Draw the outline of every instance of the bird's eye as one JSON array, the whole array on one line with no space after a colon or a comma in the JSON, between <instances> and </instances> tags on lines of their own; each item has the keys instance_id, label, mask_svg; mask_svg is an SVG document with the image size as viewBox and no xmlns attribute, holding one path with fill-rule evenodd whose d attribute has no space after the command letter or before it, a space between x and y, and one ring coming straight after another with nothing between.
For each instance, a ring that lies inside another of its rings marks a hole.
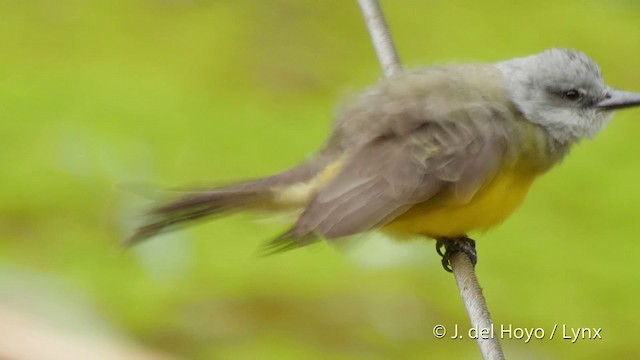
<instances>
[{"instance_id":1,"label":"bird's eye","mask_svg":"<svg viewBox=\"0 0 640 360\"><path fill-rule=\"evenodd\" d=\"M580 99L582 95L581 94L578 90L572 89L567 91L566 90L563 94L563 97L568 100L575 101L579 100Z\"/></svg>"}]
</instances>

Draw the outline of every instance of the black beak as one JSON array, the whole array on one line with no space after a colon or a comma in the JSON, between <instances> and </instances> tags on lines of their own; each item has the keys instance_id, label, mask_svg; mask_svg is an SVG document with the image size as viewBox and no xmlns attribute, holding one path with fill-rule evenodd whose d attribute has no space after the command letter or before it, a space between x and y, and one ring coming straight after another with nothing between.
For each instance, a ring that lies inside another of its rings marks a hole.
<instances>
[{"instance_id":1,"label":"black beak","mask_svg":"<svg viewBox=\"0 0 640 360\"><path fill-rule=\"evenodd\" d=\"M636 106L640 106L640 94L617 90L613 89L609 89L605 98L596 104L596 107L603 110L614 110L626 108Z\"/></svg>"}]
</instances>

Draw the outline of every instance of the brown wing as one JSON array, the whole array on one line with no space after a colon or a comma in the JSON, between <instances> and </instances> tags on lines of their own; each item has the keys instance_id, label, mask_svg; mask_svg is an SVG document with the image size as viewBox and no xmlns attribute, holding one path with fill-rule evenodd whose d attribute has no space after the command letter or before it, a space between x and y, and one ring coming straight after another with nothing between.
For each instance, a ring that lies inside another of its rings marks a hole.
<instances>
[{"instance_id":1,"label":"brown wing","mask_svg":"<svg viewBox=\"0 0 640 360\"><path fill-rule=\"evenodd\" d=\"M449 192L462 203L469 200L487 179L494 176L502 160L505 148L505 136L496 121L486 118L471 121L466 117L457 121L426 122L409 134L392 134L378 138L354 150L338 175L319 192L300 217L294 227L271 243L277 251L310 243L319 236L331 239L350 235L382 226L409 209L413 205L423 202L442 192Z\"/></svg>"}]
</instances>

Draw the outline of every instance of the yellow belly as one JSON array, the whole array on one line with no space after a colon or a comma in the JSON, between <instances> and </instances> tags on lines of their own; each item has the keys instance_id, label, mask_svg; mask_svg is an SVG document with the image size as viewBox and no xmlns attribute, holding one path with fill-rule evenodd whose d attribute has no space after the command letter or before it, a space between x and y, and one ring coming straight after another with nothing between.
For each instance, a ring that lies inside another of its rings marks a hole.
<instances>
[{"instance_id":1,"label":"yellow belly","mask_svg":"<svg viewBox=\"0 0 640 360\"><path fill-rule=\"evenodd\" d=\"M384 227L382 231L398 236L424 235L435 238L440 237L454 237L463 235L473 230L485 230L501 223L522 203L536 175L529 172L519 172L514 169L498 176L490 183L481 188L467 204L457 204L453 198L437 198L415 206Z\"/></svg>"}]
</instances>

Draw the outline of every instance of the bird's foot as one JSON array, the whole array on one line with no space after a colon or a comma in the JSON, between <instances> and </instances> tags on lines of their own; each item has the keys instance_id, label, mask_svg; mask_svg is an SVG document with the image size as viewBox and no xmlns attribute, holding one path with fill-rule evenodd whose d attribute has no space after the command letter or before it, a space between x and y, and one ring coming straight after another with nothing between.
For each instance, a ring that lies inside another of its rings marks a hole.
<instances>
[{"instance_id":1,"label":"bird's foot","mask_svg":"<svg viewBox=\"0 0 640 360\"><path fill-rule=\"evenodd\" d=\"M457 252L462 252L467 255L474 267L477 262L477 254L474 240L465 236L454 238L440 238L436 239L436 251L442 258L442 265L445 270L452 273L450 258ZM442 250L444 248L444 253Z\"/></svg>"}]
</instances>

